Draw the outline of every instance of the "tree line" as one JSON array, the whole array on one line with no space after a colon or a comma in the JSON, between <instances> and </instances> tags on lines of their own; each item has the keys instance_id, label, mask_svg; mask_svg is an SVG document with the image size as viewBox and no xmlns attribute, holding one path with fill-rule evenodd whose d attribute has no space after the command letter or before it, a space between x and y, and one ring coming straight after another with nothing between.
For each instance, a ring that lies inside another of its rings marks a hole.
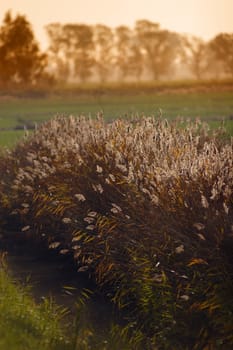
<instances>
[{"instance_id":1,"label":"tree line","mask_svg":"<svg viewBox=\"0 0 233 350\"><path fill-rule=\"evenodd\" d=\"M161 28L159 24L146 20L137 20L133 28L124 25L112 28L102 24L91 25L76 23L61 24L53 23L46 26L46 31L49 41L49 46L46 52L41 52L33 32L32 26L24 15L17 14L14 18L9 10L5 15L3 22L0 28L0 85L7 86L20 84L33 85L44 83L76 81L85 82L92 80L103 82L117 80L122 81L127 80L158 80L163 78L168 80L176 76L185 77L193 77L197 79L228 77L233 78L233 33L220 33L210 40L206 42L199 37L184 35Z\"/></svg>"}]
</instances>

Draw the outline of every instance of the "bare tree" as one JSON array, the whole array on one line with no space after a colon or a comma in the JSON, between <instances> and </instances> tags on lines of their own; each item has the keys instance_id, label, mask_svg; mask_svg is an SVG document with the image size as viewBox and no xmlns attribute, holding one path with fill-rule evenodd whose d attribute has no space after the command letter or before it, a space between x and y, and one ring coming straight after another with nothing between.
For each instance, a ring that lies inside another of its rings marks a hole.
<instances>
[{"instance_id":1,"label":"bare tree","mask_svg":"<svg viewBox=\"0 0 233 350\"><path fill-rule=\"evenodd\" d=\"M114 37L112 29L107 26L101 24L97 24L93 29L94 35L95 57L95 65L97 73L101 81L101 82L105 82L113 72L114 48Z\"/></svg>"},{"instance_id":2,"label":"bare tree","mask_svg":"<svg viewBox=\"0 0 233 350\"><path fill-rule=\"evenodd\" d=\"M50 68L58 81L63 82L67 81L70 77L71 73L70 61L68 57L66 57L65 50L65 40L63 30L63 26L59 23L53 23L46 26L46 31L49 38L50 44L48 50L48 60Z\"/></svg>"},{"instance_id":3,"label":"bare tree","mask_svg":"<svg viewBox=\"0 0 233 350\"><path fill-rule=\"evenodd\" d=\"M184 36L183 39L184 53L185 51L184 59L191 72L195 77L195 78L199 80L203 78L206 72L207 74L209 64L210 56L208 45L205 41L198 37L192 36Z\"/></svg>"},{"instance_id":4,"label":"bare tree","mask_svg":"<svg viewBox=\"0 0 233 350\"><path fill-rule=\"evenodd\" d=\"M126 26L120 26L115 29L116 39L116 65L118 69L119 73L119 78L122 80L127 77L135 77L138 81L142 75L143 69L143 57L141 48L138 42L138 39L133 30Z\"/></svg>"},{"instance_id":5,"label":"bare tree","mask_svg":"<svg viewBox=\"0 0 233 350\"><path fill-rule=\"evenodd\" d=\"M227 74L229 74L233 79L233 34L227 33L221 33L211 40L210 44L210 48L212 51L217 61L218 60L222 65L223 71Z\"/></svg>"},{"instance_id":6,"label":"bare tree","mask_svg":"<svg viewBox=\"0 0 233 350\"><path fill-rule=\"evenodd\" d=\"M161 30L159 24L146 20L141 20L136 22L135 29L140 47L145 55L145 65L148 71L153 77L153 79L157 80L163 75L169 73L170 70L176 58L178 52L177 47L178 49L179 42L177 34L166 30Z\"/></svg>"},{"instance_id":7,"label":"bare tree","mask_svg":"<svg viewBox=\"0 0 233 350\"><path fill-rule=\"evenodd\" d=\"M92 27L88 25L82 24L68 24L63 26L63 31L64 35L63 37L65 49L66 56L73 62L74 75L78 77L83 83L92 75L92 71L94 64L94 53L93 32Z\"/></svg>"}]
</instances>

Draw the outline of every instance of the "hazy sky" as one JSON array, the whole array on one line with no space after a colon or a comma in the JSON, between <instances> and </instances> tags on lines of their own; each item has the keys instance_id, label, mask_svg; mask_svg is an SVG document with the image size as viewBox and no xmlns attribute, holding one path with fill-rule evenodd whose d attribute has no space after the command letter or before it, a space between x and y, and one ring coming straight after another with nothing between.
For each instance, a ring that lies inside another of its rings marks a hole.
<instances>
[{"instance_id":1,"label":"hazy sky","mask_svg":"<svg viewBox=\"0 0 233 350\"><path fill-rule=\"evenodd\" d=\"M0 0L0 22L1 24L5 13L10 8L15 16L16 13L25 14L33 26L37 40L41 41L43 49L47 46L47 42L44 25L54 22L68 23L75 22L91 24L102 23L114 27L124 23L132 28L136 20L141 19L148 19L154 22L160 23L161 27L179 32L193 34L201 37L205 39L209 39L220 32L229 32L233 33L233 0L41 0L37 1L29 0Z\"/></svg>"}]
</instances>

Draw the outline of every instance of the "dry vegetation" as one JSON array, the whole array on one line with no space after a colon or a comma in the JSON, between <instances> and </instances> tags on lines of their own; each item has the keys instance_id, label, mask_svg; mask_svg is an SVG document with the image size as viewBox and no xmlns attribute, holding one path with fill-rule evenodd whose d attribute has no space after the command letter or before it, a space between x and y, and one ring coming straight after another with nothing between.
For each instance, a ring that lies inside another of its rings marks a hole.
<instances>
[{"instance_id":1,"label":"dry vegetation","mask_svg":"<svg viewBox=\"0 0 233 350\"><path fill-rule=\"evenodd\" d=\"M233 219L233 173L232 142L222 142L221 130L210 133L205 125L197 121L193 123L169 122L145 116L128 121L119 120L107 125L101 116L93 120L81 116L77 118L72 116L68 118L59 117L42 125L34 134L18 144L16 148L1 155L0 164L0 209L2 225L20 230L24 234L46 243L48 247L73 258L78 270L89 274L120 308L124 308L128 319L127 333L133 338L135 350L142 343L145 349L154 349L155 344L159 349L229 349L233 347L233 288L231 280L232 275Z\"/></svg>"}]
</instances>

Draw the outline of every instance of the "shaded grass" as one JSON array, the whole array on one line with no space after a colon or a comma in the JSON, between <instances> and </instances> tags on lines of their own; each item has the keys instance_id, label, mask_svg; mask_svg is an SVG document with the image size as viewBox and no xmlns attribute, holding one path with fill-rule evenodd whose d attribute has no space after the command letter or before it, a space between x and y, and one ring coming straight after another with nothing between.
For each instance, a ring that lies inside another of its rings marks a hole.
<instances>
[{"instance_id":1,"label":"shaded grass","mask_svg":"<svg viewBox=\"0 0 233 350\"><path fill-rule=\"evenodd\" d=\"M71 349L71 344L64 334L65 327L61 330L61 320L64 315L64 310L54 305L51 300L46 299L41 302L41 304L36 304L29 295L29 290L16 285L3 269L0 269L0 350L20 350L33 349L42 350L62 349L66 350Z\"/></svg>"},{"instance_id":2,"label":"shaded grass","mask_svg":"<svg viewBox=\"0 0 233 350\"><path fill-rule=\"evenodd\" d=\"M139 342L135 336L130 335L130 325L122 326L109 320L108 324L103 330L98 323L93 323L88 305L89 291L82 291L80 296L76 302L76 316L63 319L68 310L56 305L51 299L43 298L40 303L33 301L32 292L29 286L21 285L10 277L6 269L1 267L0 272L0 350L87 350L132 350L141 349Z\"/></svg>"}]
</instances>

